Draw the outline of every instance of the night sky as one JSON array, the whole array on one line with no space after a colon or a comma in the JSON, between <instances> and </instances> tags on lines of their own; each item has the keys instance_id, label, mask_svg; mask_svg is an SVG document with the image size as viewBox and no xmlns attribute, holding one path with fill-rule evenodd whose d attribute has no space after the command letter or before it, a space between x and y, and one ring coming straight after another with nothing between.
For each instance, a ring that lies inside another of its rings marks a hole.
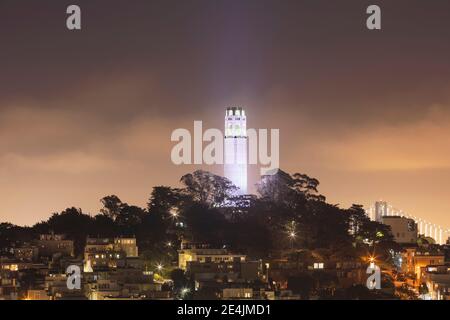
<instances>
[{"instance_id":1,"label":"night sky","mask_svg":"<svg viewBox=\"0 0 450 320\"><path fill-rule=\"evenodd\" d=\"M170 160L171 132L178 127L192 129L194 120L203 120L205 128L222 128L225 107L242 105L247 111L249 128L280 128L281 166L284 171L305 173L320 180L320 190L330 202L346 207L354 203L368 205L381 198L411 214L448 227L450 222L450 2L446 0L419 1L239 0L125 1L101 0L48 1L0 0L0 220L29 225L46 218L53 212L74 206L94 214L100 209L100 197L115 193L125 202L144 206L154 185L177 186L180 176L197 168L193 166L174 166ZM378 4L382 9L382 31L370 31L365 27L366 9L369 4ZM66 7L76 3L82 8L82 31L66 30ZM257 168L251 168L251 182L255 183Z\"/></svg>"}]
</instances>

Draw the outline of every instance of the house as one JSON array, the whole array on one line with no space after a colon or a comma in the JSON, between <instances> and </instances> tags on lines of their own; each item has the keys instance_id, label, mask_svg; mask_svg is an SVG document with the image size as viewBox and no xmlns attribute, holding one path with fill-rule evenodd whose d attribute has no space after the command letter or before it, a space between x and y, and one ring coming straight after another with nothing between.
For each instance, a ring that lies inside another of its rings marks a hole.
<instances>
[{"instance_id":1,"label":"house","mask_svg":"<svg viewBox=\"0 0 450 320\"><path fill-rule=\"evenodd\" d=\"M62 256L74 256L74 241L66 239L65 235L59 234L51 234L41 234L39 238L36 242L38 248L39 256L47 257L51 257L55 254L59 254Z\"/></svg>"},{"instance_id":2,"label":"house","mask_svg":"<svg viewBox=\"0 0 450 320\"><path fill-rule=\"evenodd\" d=\"M211 263L222 263L241 262L246 260L246 255L238 254L231 253L228 249L222 248L218 249L214 248L209 248L203 245L201 246L185 246L183 244L181 248L178 252L178 268L185 270L187 269L188 262Z\"/></svg>"}]
</instances>

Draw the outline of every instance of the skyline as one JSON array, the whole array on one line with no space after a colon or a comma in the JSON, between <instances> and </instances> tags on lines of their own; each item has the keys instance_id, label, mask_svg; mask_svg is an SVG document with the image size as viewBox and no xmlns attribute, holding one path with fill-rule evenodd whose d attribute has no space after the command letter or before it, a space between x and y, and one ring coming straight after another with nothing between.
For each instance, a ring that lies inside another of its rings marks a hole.
<instances>
[{"instance_id":1,"label":"skyline","mask_svg":"<svg viewBox=\"0 0 450 320\"><path fill-rule=\"evenodd\" d=\"M411 214L445 226L450 227L450 63L450 42L449 2L412 6L419 1L378 2L383 10L383 29L378 33L364 29L366 1L350 1L344 4L330 4L325 1L305 2L246 1L230 4L225 1L186 3L166 1L136 1L132 6L124 1L106 2L77 1L83 11L83 31L71 33L64 29L65 2L57 5L46 0L21 6L12 1L3 1L0 7L0 70L0 198L2 202L0 221L31 225L71 206L80 207L86 212L97 213L103 196L116 193L124 202L143 206L155 185L176 185L183 174L194 171L198 166L174 166L170 160L170 132L176 128L191 128L194 120L202 120L207 128L223 128L223 108L235 105L244 107L248 116L248 128L280 128L280 166L284 171L305 173L320 180L319 191L331 202L346 207L358 202L366 206L381 198ZM249 168L249 186L256 182L257 168ZM211 171L222 174L221 168L215 167Z\"/></svg>"}]
</instances>

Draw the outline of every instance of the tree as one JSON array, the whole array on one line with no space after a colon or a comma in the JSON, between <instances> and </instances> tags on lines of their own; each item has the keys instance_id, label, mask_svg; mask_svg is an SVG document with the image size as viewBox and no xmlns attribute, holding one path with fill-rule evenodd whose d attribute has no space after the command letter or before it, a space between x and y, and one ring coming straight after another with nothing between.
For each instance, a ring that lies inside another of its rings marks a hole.
<instances>
[{"instance_id":1,"label":"tree","mask_svg":"<svg viewBox=\"0 0 450 320\"><path fill-rule=\"evenodd\" d=\"M325 197L318 193L319 180L312 178L305 174L295 173L293 176L279 169L275 174L263 176L257 186L257 191L262 197L274 202L277 203L292 207L294 205L300 200L300 202L311 201L325 201Z\"/></svg>"},{"instance_id":2,"label":"tree","mask_svg":"<svg viewBox=\"0 0 450 320\"><path fill-rule=\"evenodd\" d=\"M351 242L351 238L348 232L348 222L344 211L335 205L331 205L325 202L312 200L314 201L308 201L305 207L300 214L299 220L299 235L304 244L304 246L311 249L318 248L327 248L341 246Z\"/></svg>"},{"instance_id":3,"label":"tree","mask_svg":"<svg viewBox=\"0 0 450 320\"><path fill-rule=\"evenodd\" d=\"M87 236L92 232L96 231L93 227L93 220L90 216L83 213L81 209L73 207L66 209L60 213L54 213L46 223L49 231L57 233L65 234L68 238L74 240L75 253L79 254L83 251Z\"/></svg>"},{"instance_id":4,"label":"tree","mask_svg":"<svg viewBox=\"0 0 450 320\"><path fill-rule=\"evenodd\" d=\"M137 206L125 204L122 204L120 211L116 218L116 223L120 226L130 231L134 230L134 227L141 223L145 215L145 210Z\"/></svg>"},{"instance_id":5,"label":"tree","mask_svg":"<svg viewBox=\"0 0 450 320\"><path fill-rule=\"evenodd\" d=\"M201 242L208 243L215 246L222 246L228 242L227 232L229 223L218 209L209 207L206 205L201 203L197 203L184 210L182 214L186 223L191 238L192 238L197 242Z\"/></svg>"},{"instance_id":6,"label":"tree","mask_svg":"<svg viewBox=\"0 0 450 320\"><path fill-rule=\"evenodd\" d=\"M352 235L356 239L363 239L367 234L367 226L370 222L369 218L366 214L364 210L362 205L354 204L347 210L348 216L349 229Z\"/></svg>"},{"instance_id":7,"label":"tree","mask_svg":"<svg viewBox=\"0 0 450 320\"><path fill-rule=\"evenodd\" d=\"M191 195L195 202L196 201L211 206L221 204L228 198L231 197L237 188L226 178L202 170L198 170L193 173L182 176L180 181L185 187L186 192Z\"/></svg>"},{"instance_id":8,"label":"tree","mask_svg":"<svg viewBox=\"0 0 450 320\"><path fill-rule=\"evenodd\" d=\"M288 280L288 289L293 291L295 293L300 295L301 299L309 299L311 293L315 286L315 281L313 277L307 273L299 273L298 275L289 277Z\"/></svg>"},{"instance_id":9,"label":"tree","mask_svg":"<svg viewBox=\"0 0 450 320\"><path fill-rule=\"evenodd\" d=\"M392 242L393 238L390 227L381 223L375 221L371 221L365 212L362 206L353 204L351 208L347 210L349 227L351 231L354 238L361 241L366 239L372 243L387 242Z\"/></svg>"},{"instance_id":10,"label":"tree","mask_svg":"<svg viewBox=\"0 0 450 320\"><path fill-rule=\"evenodd\" d=\"M96 235L100 235L104 237L112 237L120 235L119 229L113 219L106 215L102 214L97 214L93 219L92 224L93 222L93 226L92 228Z\"/></svg>"},{"instance_id":11,"label":"tree","mask_svg":"<svg viewBox=\"0 0 450 320\"><path fill-rule=\"evenodd\" d=\"M289 205L295 193L295 182L293 178L287 173L279 169L275 174L271 175L266 175L262 176L260 182L257 183L257 190L262 198L272 202L285 205Z\"/></svg>"},{"instance_id":12,"label":"tree","mask_svg":"<svg viewBox=\"0 0 450 320\"><path fill-rule=\"evenodd\" d=\"M16 242L24 242L32 240L34 238L34 234L31 228L17 226L10 223L0 223L0 249L8 247Z\"/></svg>"},{"instance_id":13,"label":"tree","mask_svg":"<svg viewBox=\"0 0 450 320\"><path fill-rule=\"evenodd\" d=\"M100 211L101 213L110 218L114 221L120 213L123 204L121 200L115 195L111 195L105 197L100 200L103 205L103 207Z\"/></svg>"},{"instance_id":14,"label":"tree","mask_svg":"<svg viewBox=\"0 0 450 320\"><path fill-rule=\"evenodd\" d=\"M173 282L174 288L175 290L179 290L182 288L187 287L188 283L188 280L183 270L181 269L175 269L170 273L170 277Z\"/></svg>"},{"instance_id":15,"label":"tree","mask_svg":"<svg viewBox=\"0 0 450 320\"><path fill-rule=\"evenodd\" d=\"M308 175L304 174L295 173L293 176L294 187L297 192L304 194L307 200L324 201L327 199L324 196L319 194L318 189L319 182L317 179L309 177Z\"/></svg>"},{"instance_id":16,"label":"tree","mask_svg":"<svg viewBox=\"0 0 450 320\"><path fill-rule=\"evenodd\" d=\"M185 204L190 202L191 198L188 194L181 189L164 186L158 186L153 188L150 198L148 202L148 211L151 213L160 214L164 214L169 213L170 210L175 207L180 207Z\"/></svg>"}]
</instances>

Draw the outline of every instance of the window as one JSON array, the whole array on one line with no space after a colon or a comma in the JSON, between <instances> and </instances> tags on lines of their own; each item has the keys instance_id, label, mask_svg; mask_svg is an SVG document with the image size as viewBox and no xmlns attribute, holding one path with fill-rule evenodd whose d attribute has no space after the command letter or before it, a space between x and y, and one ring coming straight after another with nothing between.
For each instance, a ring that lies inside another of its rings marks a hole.
<instances>
[{"instance_id":1,"label":"window","mask_svg":"<svg viewBox=\"0 0 450 320\"><path fill-rule=\"evenodd\" d=\"M17 264L13 264L11 265L10 266L10 270L13 271L18 271L18 265Z\"/></svg>"}]
</instances>

